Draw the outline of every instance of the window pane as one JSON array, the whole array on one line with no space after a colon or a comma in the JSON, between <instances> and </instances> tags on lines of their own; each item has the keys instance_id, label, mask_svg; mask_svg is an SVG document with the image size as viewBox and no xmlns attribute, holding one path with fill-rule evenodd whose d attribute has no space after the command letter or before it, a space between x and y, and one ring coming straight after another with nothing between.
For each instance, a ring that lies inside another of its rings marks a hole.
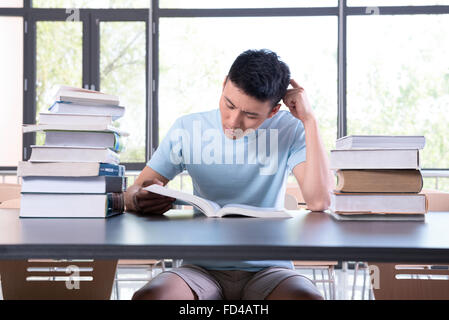
<instances>
[{"instance_id":1,"label":"window pane","mask_svg":"<svg viewBox=\"0 0 449 320\"><path fill-rule=\"evenodd\" d=\"M33 0L33 7L40 8L149 8L150 6L151 0Z\"/></svg>"},{"instance_id":2,"label":"window pane","mask_svg":"<svg viewBox=\"0 0 449 320\"><path fill-rule=\"evenodd\" d=\"M4 8L13 7L17 8L19 7L23 7L23 0L2 0L0 3L0 7Z\"/></svg>"},{"instance_id":3,"label":"window pane","mask_svg":"<svg viewBox=\"0 0 449 320\"><path fill-rule=\"evenodd\" d=\"M274 18L166 18L160 20L160 48L159 53L160 65L159 110L159 136L161 140L177 117L184 114L214 109L218 108L223 81L232 63L239 54L248 49L265 48L273 50L289 65L293 78L306 89L318 119L325 144L328 149L335 144L337 128L337 17L320 17ZM288 30L307 30L307 32L299 32L293 36ZM284 105L283 110L289 110Z\"/></svg>"},{"instance_id":4,"label":"window pane","mask_svg":"<svg viewBox=\"0 0 449 320\"><path fill-rule=\"evenodd\" d=\"M348 49L347 53L348 81L347 89L348 95L347 106L348 134L389 134L426 135L426 146L422 153L422 165L426 168L449 168L449 151L448 147L449 128L447 120L449 101L449 48L448 34L441 30L449 30L449 15L440 15L420 16L390 16L348 17Z\"/></svg>"},{"instance_id":5,"label":"window pane","mask_svg":"<svg viewBox=\"0 0 449 320\"><path fill-rule=\"evenodd\" d=\"M101 79L100 86L102 91L119 96L121 103L125 108L125 116L117 122L120 129L129 133L130 135L125 144L126 148L121 155L121 162L145 162L145 143L146 137L145 133L146 123L146 27L145 22L101 22L100 27L100 75Z\"/></svg>"},{"instance_id":6,"label":"window pane","mask_svg":"<svg viewBox=\"0 0 449 320\"><path fill-rule=\"evenodd\" d=\"M0 42L2 45L0 52L0 95L1 99L0 108L0 140L2 144L0 154L0 166L17 166L18 161L22 160L22 131L23 107L23 18L19 17L0 17L0 30L8 30L8 32L0 32Z\"/></svg>"},{"instance_id":7,"label":"window pane","mask_svg":"<svg viewBox=\"0 0 449 320\"><path fill-rule=\"evenodd\" d=\"M37 107L36 122L40 112L45 112L53 102L54 90L55 86L60 84L72 86L82 87L82 22L59 22L37 21L36 64L36 91Z\"/></svg>"},{"instance_id":8,"label":"window pane","mask_svg":"<svg viewBox=\"0 0 449 320\"><path fill-rule=\"evenodd\" d=\"M430 0L432 1L426 0L348 0L347 3L348 6L364 6L362 7L369 6L418 6L439 5L449 5L449 0Z\"/></svg>"},{"instance_id":9,"label":"window pane","mask_svg":"<svg viewBox=\"0 0 449 320\"><path fill-rule=\"evenodd\" d=\"M257 8L290 7L329 7L338 5L338 0L322 0L318 1L314 0L246 0L230 0L222 1L200 0L192 0L188 1L182 0L160 0L160 7L163 8Z\"/></svg>"}]
</instances>

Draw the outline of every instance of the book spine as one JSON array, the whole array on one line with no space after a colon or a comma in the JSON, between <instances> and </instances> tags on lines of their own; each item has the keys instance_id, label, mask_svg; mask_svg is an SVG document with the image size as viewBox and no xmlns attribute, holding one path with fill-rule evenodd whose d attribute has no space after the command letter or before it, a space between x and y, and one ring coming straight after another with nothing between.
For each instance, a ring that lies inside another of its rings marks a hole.
<instances>
[{"instance_id":1,"label":"book spine","mask_svg":"<svg viewBox=\"0 0 449 320\"><path fill-rule=\"evenodd\" d=\"M126 189L127 178L126 177L112 176L106 176L104 177L105 181L105 192L108 193L117 193L124 192Z\"/></svg>"},{"instance_id":2,"label":"book spine","mask_svg":"<svg viewBox=\"0 0 449 320\"><path fill-rule=\"evenodd\" d=\"M101 163L99 169L99 176L116 176L123 177L125 174L125 167L122 165L115 165L107 163Z\"/></svg>"},{"instance_id":3,"label":"book spine","mask_svg":"<svg viewBox=\"0 0 449 320\"><path fill-rule=\"evenodd\" d=\"M107 208L106 217L122 213L124 212L124 203L125 205L124 198L124 193L108 193L107 196Z\"/></svg>"},{"instance_id":4,"label":"book spine","mask_svg":"<svg viewBox=\"0 0 449 320\"><path fill-rule=\"evenodd\" d=\"M118 133L114 132L114 136L115 140L114 147L113 146L112 150L119 153L123 151L123 143L122 143L120 135Z\"/></svg>"}]
</instances>

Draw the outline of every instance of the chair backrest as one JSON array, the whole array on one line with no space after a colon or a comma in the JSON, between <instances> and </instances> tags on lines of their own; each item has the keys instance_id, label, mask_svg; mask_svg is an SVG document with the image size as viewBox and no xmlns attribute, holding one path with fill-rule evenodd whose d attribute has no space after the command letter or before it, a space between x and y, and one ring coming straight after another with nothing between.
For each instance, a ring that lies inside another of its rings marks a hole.
<instances>
[{"instance_id":1,"label":"chair backrest","mask_svg":"<svg viewBox=\"0 0 449 320\"><path fill-rule=\"evenodd\" d=\"M116 270L117 261L79 260L26 260L16 261L12 260L8 261L0 261L0 271L3 296L5 300L76 300L80 299L87 300L106 300L110 299Z\"/></svg>"},{"instance_id":2,"label":"chair backrest","mask_svg":"<svg viewBox=\"0 0 449 320\"><path fill-rule=\"evenodd\" d=\"M424 194L425 194L428 202L428 210L431 211L449 211L449 193L436 190L428 189L424 189L420 192Z\"/></svg>"},{"instance_id":3,"label":"chair backrest","mask_svg":"<svg viewBox=\"0 0 449 320\"><path fill-rule=\"evenodd\" d=\"M434 264L424 265L420 264L412 265L403 265L395 263L381 263L371 262L369 266L371 281L373 288L373 292L376 300L411 300L415 299L424 300L430 300L449 299L449 270L447 265L438 265Z\"/></svg>"},{"instance_id":4,"label":"chair backrest","mask_svg":"<svg viewBox=\"0 0 449 320\"><path fill-rule=\"evenodd\" d=\"M0 186L0 203L10 200L20 198L21 185L19 184L1 183Z\"/></svg>"}]
</instances>

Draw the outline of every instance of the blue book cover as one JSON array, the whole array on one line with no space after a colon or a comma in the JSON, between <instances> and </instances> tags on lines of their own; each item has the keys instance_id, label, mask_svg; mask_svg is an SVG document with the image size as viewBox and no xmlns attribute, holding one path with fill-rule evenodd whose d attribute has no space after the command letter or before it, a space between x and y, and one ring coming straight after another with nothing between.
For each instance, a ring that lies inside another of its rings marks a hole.
<instances>
[{"instance_id":1,"label":"blue book cover","mask_svg":"<svg viewBox=\"0 0 449 320\"><path fill-rule=\"evenodd\" d=\"M118 176L123 177L125 174L125 166L123 165L118 165L107 163L101 163L100 165L99 172L99 176Z\"/></svg>"}]
</instances>

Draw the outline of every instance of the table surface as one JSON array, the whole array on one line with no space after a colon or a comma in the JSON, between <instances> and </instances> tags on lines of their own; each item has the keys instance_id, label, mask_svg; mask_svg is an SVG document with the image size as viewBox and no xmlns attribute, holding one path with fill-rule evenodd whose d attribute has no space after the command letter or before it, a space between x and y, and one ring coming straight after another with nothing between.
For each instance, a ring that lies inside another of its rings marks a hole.
<instances>
[{"instance_id":1,"label":"table surface","mask_svg":"<svg viewBox=\"0 0 449 320\"><path fill-rule=\"evenodd\" d=\"M128 213L106 219L65 219L19 218L19 211L14 209L0 209L0 259L16 259L37 258L66 259L86 258L105 259L145 259L164 258L183 259L260 260L273 259L371 261L449 263L449 212L431 212L427 214L425 222L373 221L336 221L325 212L291 211L293 218L285 219L229 218L209 218L191 211L173 210L163 216L144 216Z\"/></svg>"}]
</instances>

